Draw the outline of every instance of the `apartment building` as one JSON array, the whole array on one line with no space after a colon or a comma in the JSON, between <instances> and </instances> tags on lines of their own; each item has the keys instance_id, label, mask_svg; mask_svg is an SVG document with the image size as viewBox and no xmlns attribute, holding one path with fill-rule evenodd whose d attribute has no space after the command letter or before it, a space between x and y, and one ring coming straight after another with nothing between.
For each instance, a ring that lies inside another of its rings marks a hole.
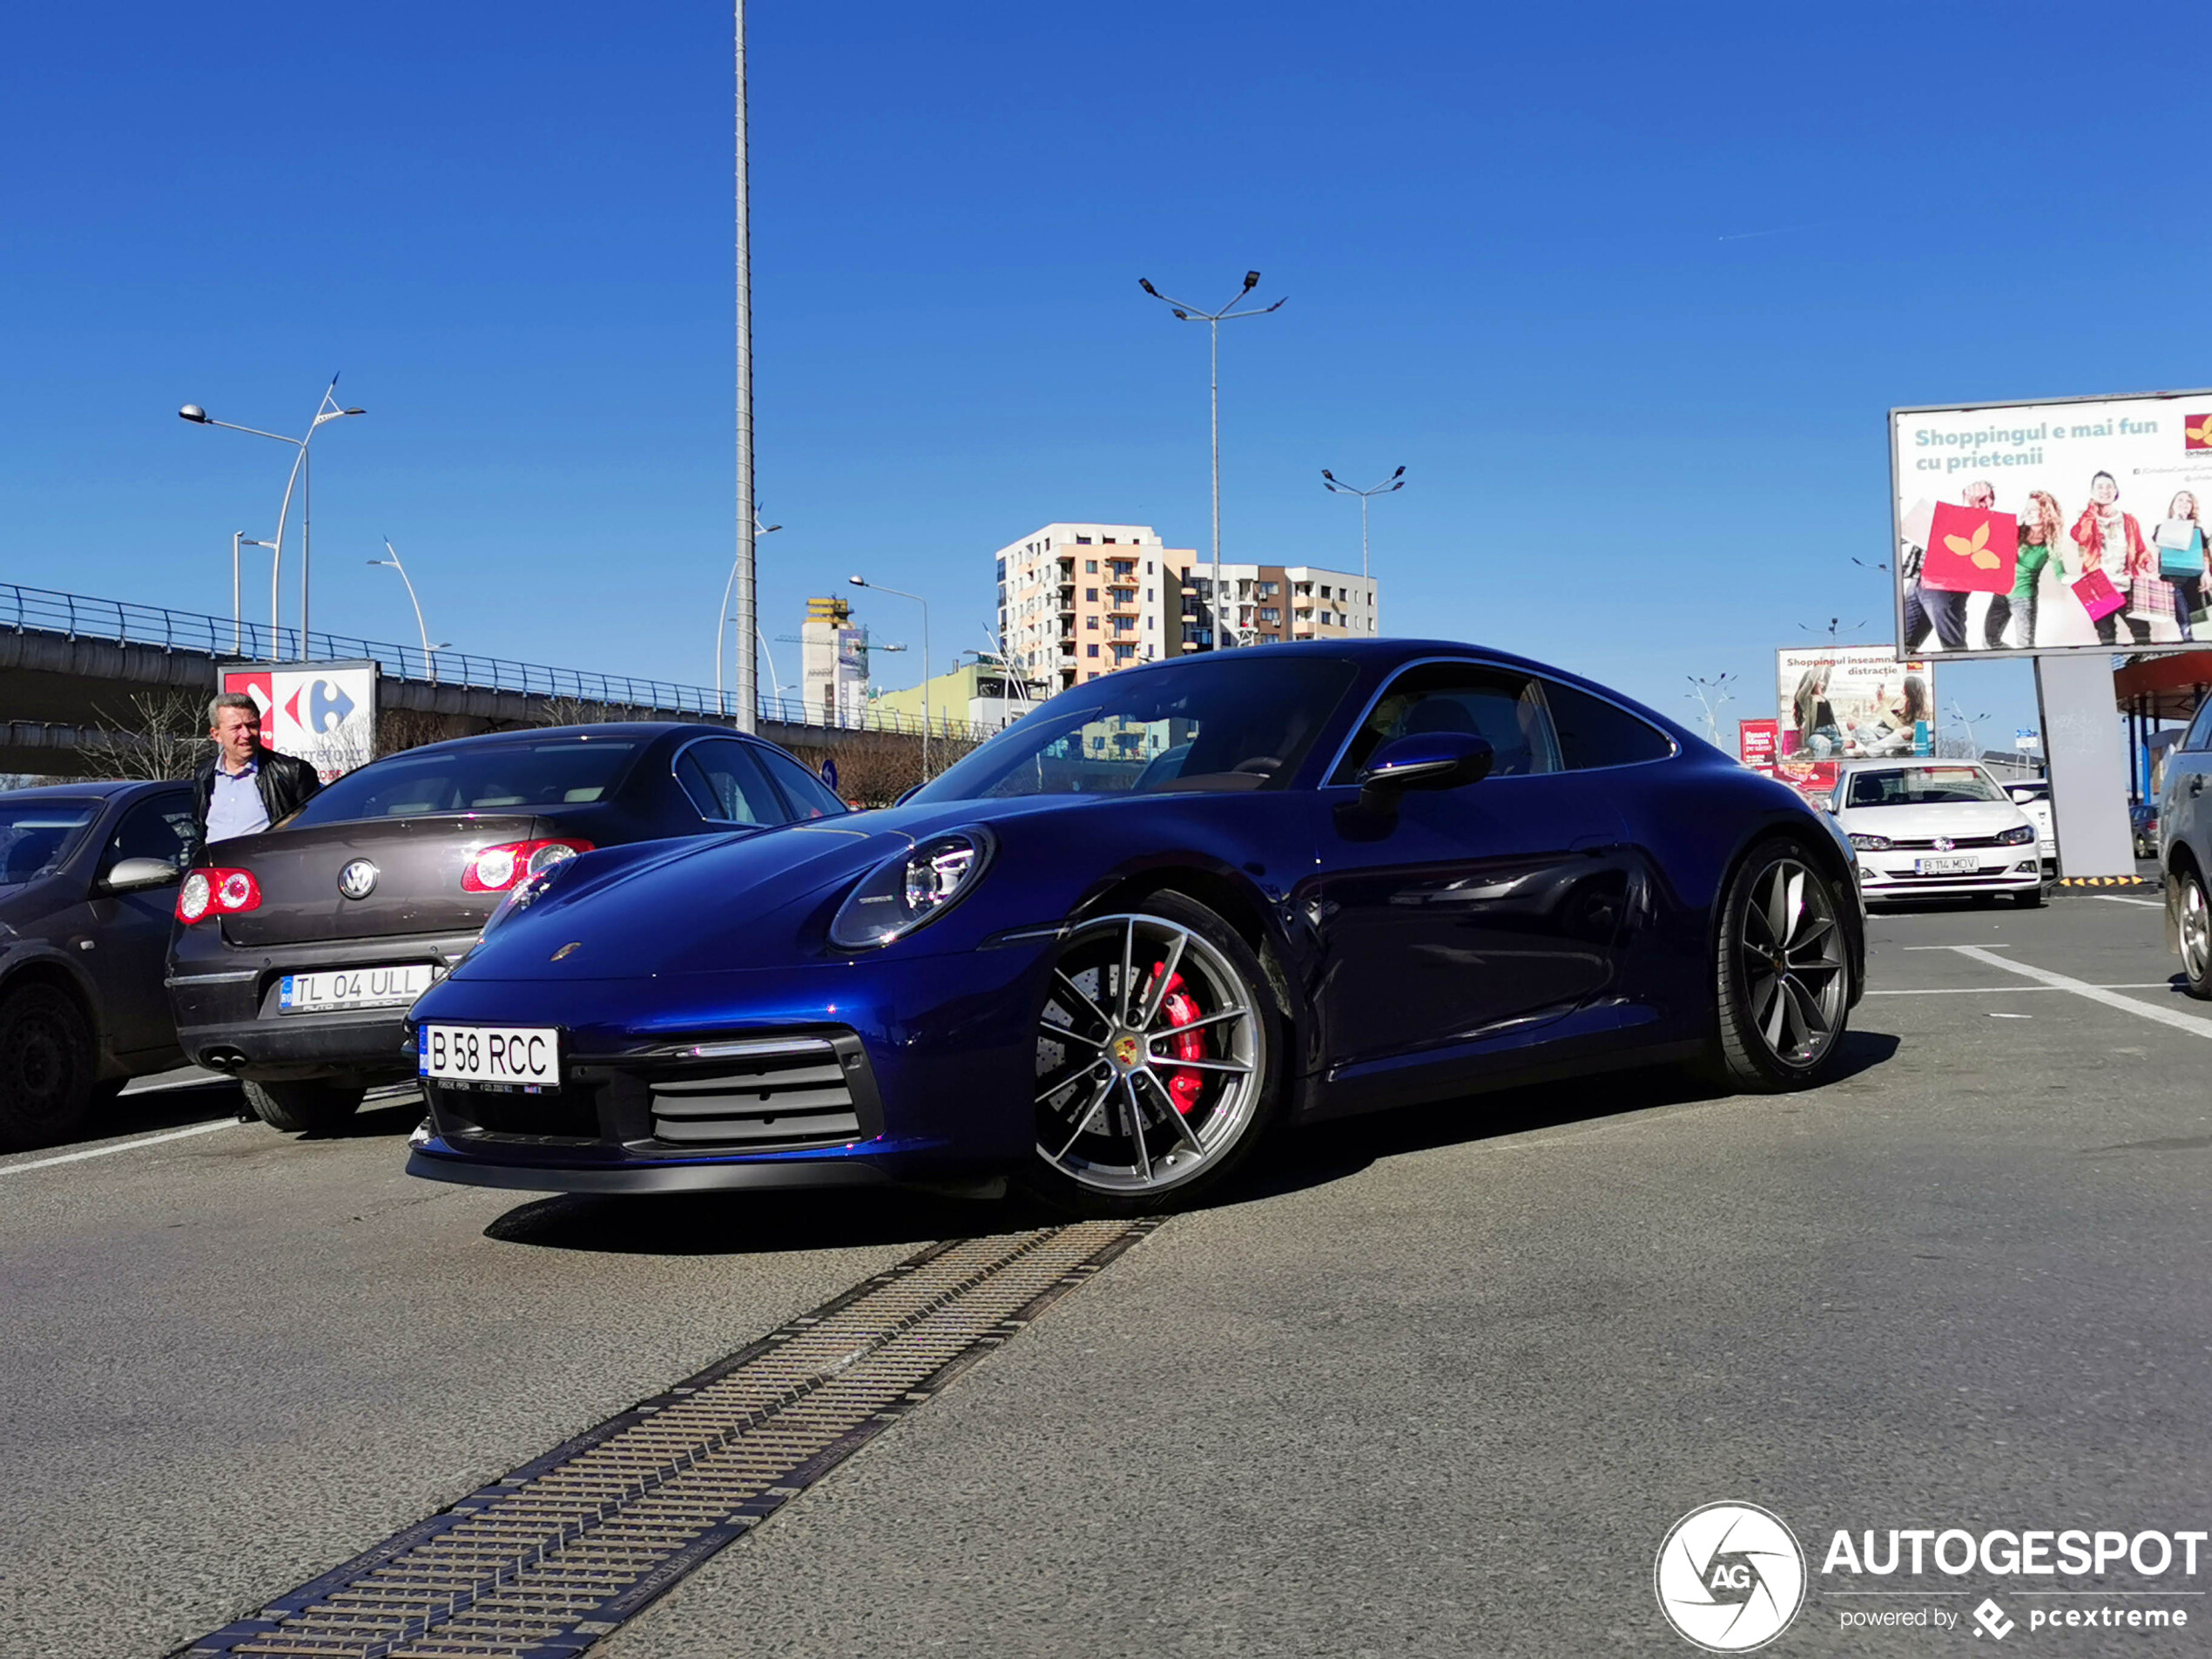
<instances>
[{"instance_id":1,"label":"apartment building","mask_svg":"<svg viewBox=\"0 0 2212 1659\"><path fill-rule=\"evenodd\" d=\"M1313 566L1224 563L1221 568L1223 599L1219 613L1227 644L1250 645L1303 639L1372 637L1379 633L1378 587L1373 578ZM1211 564L1185 555L1190 563L1181 580L1182 599L1177 623L1180 649L1187 651L1210 648L1216 623Z\"/></svg>"},{"instance_id":2,"label":"apartment building","mask_svg":"<svg viewBox=\"0 0 2212 1659\"><path fill-rule=\"evenodd\" d=\"M1184 646L1183 573L1195 556L1191 550L1167 548L1150 525L1055 523L1028 534L995 554L1000 638L1002 651L1030 677L1055 692L1130 664L1180 654Z\"/></svg>"}]
</instances>

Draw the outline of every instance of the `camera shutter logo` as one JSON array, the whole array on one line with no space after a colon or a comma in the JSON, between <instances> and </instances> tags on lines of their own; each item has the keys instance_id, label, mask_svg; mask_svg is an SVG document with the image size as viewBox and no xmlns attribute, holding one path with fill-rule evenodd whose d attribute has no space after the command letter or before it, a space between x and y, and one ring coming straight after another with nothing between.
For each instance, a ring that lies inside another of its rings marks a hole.
<instances>
[{"instance_id":1,"label":"camera shutter logo","mask_svg":"<svg viewBox=\"0 0 2212 1659\"><path fill-rule=\"evenodd\" d=\"M1784 1522L1757 1506L1722 1501L1692 1511L1673 1524L1660 1548L1655 1568L1655 1590L1662 1612L1678 1634L1697 1647L1716 1653L1743 1653L1764 1646L1785 1631L1802 1607L1807 1588L1804 1554Z\"/></svg>"},{"instance_id":2,"label":"camera shutter logo","mask_svg":"<svg viewBox=\"0 0 2212 1659\"><path fill-rule=\"evenodd\" d=\"M377 867L368 859L357 859L346 865L339 873L338 887L343 897L357 900L365 899L374 890L380 873Z\"/></svg>"}]
</instances>

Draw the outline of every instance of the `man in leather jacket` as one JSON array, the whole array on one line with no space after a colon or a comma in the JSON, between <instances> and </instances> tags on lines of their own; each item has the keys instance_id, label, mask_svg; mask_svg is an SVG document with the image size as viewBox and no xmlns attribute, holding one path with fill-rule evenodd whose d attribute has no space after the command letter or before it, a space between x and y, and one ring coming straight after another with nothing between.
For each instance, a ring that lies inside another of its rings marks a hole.
<instances>
[{"instance_id":1,"label":"man in leather jacket","mask_svg":"<svg viewBox=\"0 0 2212 1659\"><path fill-rule=\"evenodd\" d=\"M212 843L264 830L290 816L321 788L315 770L306 762L261 746L260 712L250 696L225 692L210 702L210 737L218 744L218 752L194 777L195 823L198 833L195 857L204 853Z\"/></svg>"}]
</instances>

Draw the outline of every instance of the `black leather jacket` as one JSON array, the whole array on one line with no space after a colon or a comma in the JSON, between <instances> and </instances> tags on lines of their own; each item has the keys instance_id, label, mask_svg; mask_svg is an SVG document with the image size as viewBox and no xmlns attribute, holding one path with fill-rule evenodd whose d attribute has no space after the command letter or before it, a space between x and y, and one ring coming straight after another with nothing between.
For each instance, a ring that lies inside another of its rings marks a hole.
<instances>
[{"instance_id":1,"label":"black leather jacket","mask_svg":"<svg viewBox=\"0 0 2212 1659\"><path fill-rule=\"evenodd\" d=\"M322 785L314 767L297 758L265 749L260 759L256 779L257 787L272 827L280 823L319 792ZM194 775L195 859L206 851L207 818L214 785L215 768L222 762L219 752Z\"/></svg>"}]
</instances>

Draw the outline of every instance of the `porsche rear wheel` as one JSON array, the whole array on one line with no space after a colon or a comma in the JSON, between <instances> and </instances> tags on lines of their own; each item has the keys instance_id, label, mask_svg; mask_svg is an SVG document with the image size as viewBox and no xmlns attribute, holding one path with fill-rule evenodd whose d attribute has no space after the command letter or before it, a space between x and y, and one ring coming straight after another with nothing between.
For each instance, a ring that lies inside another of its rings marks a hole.
<instances>
[{"instance_id":1,"label":"porsche rear wheel","mask_svg":"<svg viewBox=\"0 0 2212 1659\"><path fill-rule=\"evenodd\" d=\"M1846 1025L1851 994L1849 954L1838 886L1793 845L1772 844L1755 849L1731 881L1723 911L1716 968L1718 1026L1715 1069L1723 1082L1737 1090L1778 1093L1820 1082L1834 1068Z\"/></svg>"},{"instance_id":2,"label":"porsche rear wheel","mask_svg":"<svg viewBox=\"0 0 2212 1659\"><path fill-rule=\"evenodd\" d=\"M1092 918L1065 939L1038 1015L1035 1069L1035 1155L1024 1184L1054 1207L1096 1216L1141 1214L1167 1208L1218 1180L1251 1151L1272 1115L1284 1042L1259 961L1245 941L1212 911L1177 894L1148 898L1140 911Z\"/></svg>"}]
</instances>

